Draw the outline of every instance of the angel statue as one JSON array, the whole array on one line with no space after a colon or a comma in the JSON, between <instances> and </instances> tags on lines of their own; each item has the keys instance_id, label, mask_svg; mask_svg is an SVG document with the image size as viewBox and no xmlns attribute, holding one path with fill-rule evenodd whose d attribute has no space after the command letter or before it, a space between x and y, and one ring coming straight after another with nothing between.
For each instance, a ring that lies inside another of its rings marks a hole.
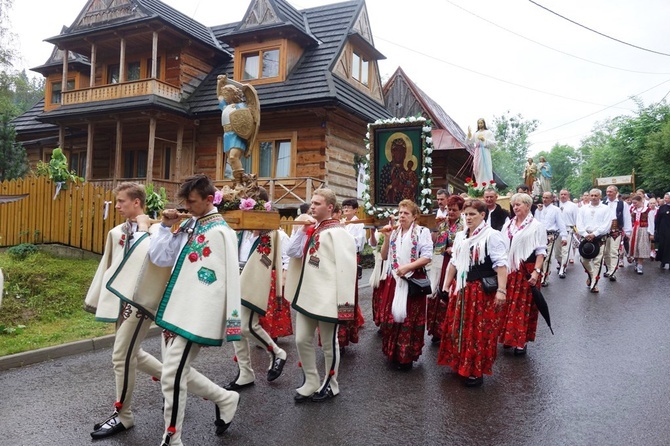
<instances>
[{"instance_id":1,"label":"angel statue","mask_svg":"<svg viewBox=\"0 0 670 446\"><path fill-rule=\"evenodd\" d=\"M221 111L221 120L224 132L223 139L223 149L228 163L232 170L235 184L245 186L255 178L245 172L240 158L243 154L248 158L258 136L260 121L260 105L257 93L254 87L248 84L242 84L227 78L227 75L218 75L217 80L217 95Z\"/></svg>"}]
</instances>

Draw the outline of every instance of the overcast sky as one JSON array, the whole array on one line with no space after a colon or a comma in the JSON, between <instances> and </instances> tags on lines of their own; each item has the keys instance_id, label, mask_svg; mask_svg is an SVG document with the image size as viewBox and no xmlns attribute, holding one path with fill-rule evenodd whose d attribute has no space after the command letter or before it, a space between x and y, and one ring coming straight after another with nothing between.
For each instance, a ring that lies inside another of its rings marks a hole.
<instances>
[{"instance_id":1,"label":"overcast sky","mask_svg":"<svg viewBox=\"0 0 670 446\"><path fill-rule=\"evenodd\" d=\"M647 105L659 101L670 92L670 57L631 47L586 30L539 7L528 0L366 0L375 46L388 58L380 62L381 78L386 79L400 66L417 85L442 106L465 132L481 116L489 122L508 111L539 120L541 124L531 138L531 153L550 149L556 142L578 146L581 139L589 134L595 123L637 109L630 97L637 96ZM670 0L535 0L541 5L594 30L633 45L670 55L670 37L669 32ZM53 47L41 40L59 34L62 25L70 26L86 4L86 0L15 0L11 18L13 30L18 34L25 68L35 67L45 62ZM162 0L168 4L208 26L240 21L250 2L246 0ZM325 0L289 0L298 10L335 2Z\"/></svg>"}]
</instances>

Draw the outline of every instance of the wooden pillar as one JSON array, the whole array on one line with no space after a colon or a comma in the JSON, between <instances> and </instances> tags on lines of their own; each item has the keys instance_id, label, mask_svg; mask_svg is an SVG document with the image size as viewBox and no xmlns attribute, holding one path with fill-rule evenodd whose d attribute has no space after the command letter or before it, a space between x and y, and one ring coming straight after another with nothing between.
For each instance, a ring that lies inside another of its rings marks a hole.
<instances>
[{"instance_id":1,"label":"wooden pillar","mask_svg":"<svg viewBox=\"0 0 670 446\"><path fill-rule=\"evenodd\" d=\"M152 50L152 57L151 76L153 79L157 78L157 69L158 47L158 32L154 31L153 33Z\"/></svg>"},{"instance_id":2,"label":"wooden pillar","mask_svg":"<svg viewBox=\"0 0 670 446\"><path fill-rule=\"evenodd\" d=\"M97 50L96 45L94 42L91 46L90 69L90 79L89 86L94 88L95 84L95 76L96 68Z\"/></svg>"},{"instance_id":3,"label":"wooden pillar","mask_svg":"<svg viewBox=\"0 0 670 446\"><path fill-rule=\"evenodd\" d=\"M184 126L181 122L178 127L177 137L176 152L176 158L174 170L175 174L174 179L176 181L181 181L181 175L182 169L181 171L182 154L183 146Z\"/></svg>"},{"instance_id":4,"label":"wooden pillar","mask_svg":"<svg viewBox=\"0 0 670 446\"><path fill-rule=\"evenodd\" d=\"M63 102L63 97L62 99L63 94L67 91L68 66L68 55L69 53L66 47L63 50L63 59L62 74L61 97L61 105Z\"/></svg>"},{"instance_id":5,"label":"wooden pillar","mask_svg":"<svg viewBox=\"0 0 670 446\"><path fill-rule=\"evenodd\" d=\"M119 83L125 82L126 76L125 72L126 58L126 53L125 55L126 47L126 43L125 38L122 37L120 43L120 49L119 72Z\"/></svg>"},{"instance_id":6,"label":"wooden pillar","mask_svg":"<svg viewBox=\"0 0 670 446\"><path fill-rule=\"evenodd\" d=\"M116 141L115 154L114 175L113 182L115 188L117 184L122 175L122 141L123 143L122 135L123 125L121 120L117 118L116 125Z\"/></svg>"},{"instance_id":7,"label":"wooden pillar","mask_svg":"<svg viewBox=\"0 0 670 446\"><path fill-rule=\"evenodd\" d=\"M85 180L88 181L92 180L93 151L94 135L95 128L94 123L89 121L88 124L87 149L86 165L85 170Z\"/></svg>"},{"instance_id":8,"label":"wooden pillar","mask_svg":"<svg viewBox=\"0 0 670 446\"><path fill-rule=\"evenodd\" d=\"M65 143L64 138L65 140L65 128L63 124L59 125L58 148L64 149Z\"/></svg>"},{"instance_id":9,"label":"wooden pillar","mask_svg":"<svg viewBox=\"0 0 670 446\"><path fill-rule=\"evenodd\" d=\"M152 116L151 115L150 120L149 137L147 159L147 171L146 180L147 184L153 181L153 165L154 161L155 141L156 129L157 121L156 117Z\"/></svg>"}]
</instances>

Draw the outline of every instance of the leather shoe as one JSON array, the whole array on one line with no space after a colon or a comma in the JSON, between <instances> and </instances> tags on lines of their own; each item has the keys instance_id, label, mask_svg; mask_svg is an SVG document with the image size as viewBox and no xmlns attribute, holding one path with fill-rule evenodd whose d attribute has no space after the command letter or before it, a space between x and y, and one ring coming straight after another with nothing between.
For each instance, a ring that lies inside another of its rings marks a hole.
<instances>
[{"instance_id":1,"label":"leather shoe","mask_svg":"<svg viewBox=\"0 0 670 446\"><path fill-rule=\"evenodd\" d=\"M483 383L483 377L477 377L471 376L466 379L465 384L466 387L478 387L482 385Z\"/></svg>"},{"instance_id":2,"label":"leather shoe","mask_svg":"<svg viewBox=\"0 0 670 446\"><path fill-rule=\"evenodd\" d=\"M121 432L122 432L128 429L119 421L118 416L113 416L103 423L101 423L99 428L90 433L92 439L100 439L109 437Z\"/></svg>"},{"instance_id":3,"label":"leather shoe","mask_svg":"<svg viewBox=\"0 0 670 446\"><path fill-rule=\"evenodd\" d=\"M271 368L267 373L267 381L271 382L275 380L280 377L283 371L284 366L286 362L286 359L276 358Z\"/></svg>"},{"instance_id":4,"label":"leather shoe","mask_svg":"<svg viewBox=\"0 0 670 446\"><path fill-rule=\"evenodd\" d=\"M255 383L254 381L244 384L237 384L234 380L229 383L223 386L223 388L229 391L238 391L243 389L254 385Z\"/></svg>"},{"instance_id":5,"label":"leather shoe","mask_svg":"<svg viewBox=\"0 0 670 446\"><path fill-rule=\"evenodd\" d=\"M215 434L218 436L222 435L229 427L231 425L232 421L228 423L226 423L221 419L216 419L215 422L216 429Z\"/></svg>"},{"instance_id":6,"label":"leather shoe","mask_svg":"<svg viewBox=\"0 0 670 446\"><path fill-rule=\"evenodd\" d=\"M608 272L606 272L602 275L606 278L610 277L610 273Z\"/></svg>"},{"instance_id":7,"label":"leather shoe","mask_svg":"<svg viewBox=\"0 0 670 446\"><path fill-rule=\"evenodd\" d=\"M318 392L313 395L312 394L311 400L314 402L322 402L335 397L338 395L334 394L333 393L331 387L327 387L325 391Z\"/></svg>"},{"instance_id":8,"label":"leather shoe","mask_svg":"<svg viewBox=\"0 0 670 446\"><path fill-rule=\"evenodd\" d=\"M311 401L312 397L312 395L306 396L296 393L294 396L294 402L297 403L303 403L307 401Z\"/></svg>"},{"instance_id":9,"label":"leather shoe","mask_svg":"<svg viewBox=\"0 0 670 446\"><path fill-rule=\"evenodd\" d=\"M617 280L615 275L611 275L609 278L609 280L613 282Z\"/></svg>"},{"instance_id":10,"label":"leather shoe","mask_svg":"<svg viewBox=\"0 0 670 446\"><path fill-rule=\"evenodd\" d=\"M566 274L564 273L560 273L559 276L559 278L563 279L566 278Z\"/></svg>"}]
</instances>

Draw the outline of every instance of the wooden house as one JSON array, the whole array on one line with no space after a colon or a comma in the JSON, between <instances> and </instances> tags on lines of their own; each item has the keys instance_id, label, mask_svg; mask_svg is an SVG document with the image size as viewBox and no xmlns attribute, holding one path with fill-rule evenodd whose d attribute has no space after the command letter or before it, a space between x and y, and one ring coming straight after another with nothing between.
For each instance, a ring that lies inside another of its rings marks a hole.
<instances>
[{"instance_id":1,"label":"wooden house","mask_svg":"<svg viewBox=\"0 0 670 446\"><path fill-rule=\"evenodd\" d=\"M385 57L375 49L364 0L357 0L298 10L284 0L252 0L241 22L206 27L158 0L88 0L70 27L45 40L55 45L48 62L33 69L46 77L45 99L14 121L19 141L26 147L32 163L49 160L52 149L62 146L73 168L88 181L111 187L121 181L131 180L165 187L173 200L180 181L194 173L206 173L221 187L230 178L222 148L222 133L215 81L219 74L256 86L261 102L261 124L258 142L245 160L246 170L257 174L279 208L292 208L310 198L311 191L324 183L343 198L356 196L355 154L365 154L366 123L392 116L385 106L377 61ZM211 13L225 15L224 1L220 10Z\"/></svg>"}]
</instances>

